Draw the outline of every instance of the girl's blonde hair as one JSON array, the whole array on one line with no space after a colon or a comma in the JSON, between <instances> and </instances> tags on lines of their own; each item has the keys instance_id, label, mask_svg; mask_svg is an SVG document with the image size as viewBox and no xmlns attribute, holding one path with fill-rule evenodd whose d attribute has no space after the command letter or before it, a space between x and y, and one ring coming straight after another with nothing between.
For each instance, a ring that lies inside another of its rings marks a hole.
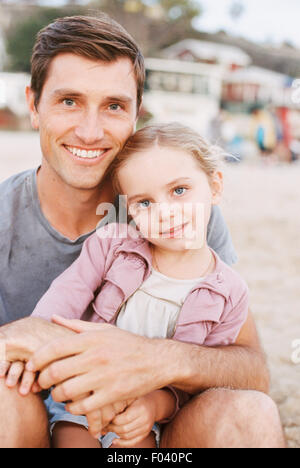
<instances>
[{"instance_id":1,"label":"girl's blonde hair","mask_svg":"<svg viewBox=\"0 0 300 468\"><path fill-rule=\"evenodd\" d=\"M145 127L138 131L129 138L123 149L116 158L111 169L111 176L114 189L116 193L121 193L121 188L118 179L118 172L126 163L131 157L151 148L156 145L163 147L169 147L184 151L192 155L198 162L201 168L210 179L216 171L220 169L220 164L224 151L219 147L211 144L203 138L194 130L179 123L170 123L168 124L160 124Z\"/></svg>"}]
</instances>

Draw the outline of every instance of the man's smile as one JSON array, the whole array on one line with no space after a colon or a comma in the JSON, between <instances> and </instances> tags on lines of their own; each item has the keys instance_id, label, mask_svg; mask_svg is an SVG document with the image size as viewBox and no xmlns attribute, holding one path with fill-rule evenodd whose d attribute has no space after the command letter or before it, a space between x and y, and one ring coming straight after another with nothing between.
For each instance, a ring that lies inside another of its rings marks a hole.
<instances>
[{"instance_id":1,"label":"man's smile","mask_svg":"<svg viewBox=\"0 0 300 468\"><path fill-rule=\"evenodd\" d=\"M102 149L92 149L75 147L73 146L63 145L66 150L73 156L78 160L87 160L95 162L98 160L102 159L103 155L107 153L109 150L108 148Z\"/></svg>"}]
</instances>

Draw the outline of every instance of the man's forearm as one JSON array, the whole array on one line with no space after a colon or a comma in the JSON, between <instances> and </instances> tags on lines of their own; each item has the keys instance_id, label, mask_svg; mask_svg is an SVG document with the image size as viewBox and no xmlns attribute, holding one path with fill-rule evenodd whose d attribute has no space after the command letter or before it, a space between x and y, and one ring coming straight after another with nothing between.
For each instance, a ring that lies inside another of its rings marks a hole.
<instances>
[{"instance_id":1,"label":"man's forearm","mask_svg":"<svg viewBox=\"0 0 300 468\"><path fill-rule=\"evenodd\" d=\"M262 351L256 350L249 347L235 345L215 348L192 345L168 340L160 343L161 351L157 364L167 376L168 380L167 385L172 385L177 388L192 394L196 394L209 388L224 387L235 389L248 389L260 391L267 393L269 389L269 375L264 356ZM167 364L164 371L163 361Z\"/></svg>"}]
</instances>

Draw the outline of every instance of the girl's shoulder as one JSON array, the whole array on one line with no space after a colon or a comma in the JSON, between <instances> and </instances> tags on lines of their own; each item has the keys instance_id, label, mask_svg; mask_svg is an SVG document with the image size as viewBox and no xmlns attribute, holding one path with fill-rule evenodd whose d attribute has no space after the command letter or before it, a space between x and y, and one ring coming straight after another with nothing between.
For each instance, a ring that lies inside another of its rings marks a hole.
<instances>
[{"instance_id":1,"label":"girl's shoulder","mask_svg":"<svg viewBox=\"0 0 300 468\"><path fill-rule=\"evenodd\" d=\"M214 289L219 291L227 300L234 304L238 302L244 296L249 294L248 286L246 282L239 272L224 262L212 248L211 250L215 258L215 269L212 274L208 276L206 282L208 282Z\"/></svg>"}]
</instances>

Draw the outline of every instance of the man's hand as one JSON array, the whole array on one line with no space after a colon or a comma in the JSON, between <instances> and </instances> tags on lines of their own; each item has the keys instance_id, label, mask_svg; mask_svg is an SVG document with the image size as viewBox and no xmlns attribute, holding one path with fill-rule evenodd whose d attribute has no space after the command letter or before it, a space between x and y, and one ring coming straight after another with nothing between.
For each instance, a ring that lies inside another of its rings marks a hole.
<instances>
[{"instance_id":1,"label":"man's hand","mask_svg":"<svg viewBox=\"0 0 300 468\"><path fill-rule=\"evenodd\" d=\"M249 389L265 391L268 375L251 313L235 344L231 346L211 348L164 339L148 339L128 332L111 325L90 323L56 317L55 322L78 333L73 336L56 339L38 350L27 365L27 370L33 372L40 371L39 383L41 387L46 389L56 386L52 393L53 399L58 402L69 401L68 408L71 413L76 415L87 414L115 402L138 398L158 389L172 385L191 394L196 394L205 389L219 387L230 387L236 389ZM81 400L83 394L89 395Z\"/></svg>"},{"instance_id":2,"label":"man's hand","mask_svg":"<svg viewBox=\"0 0 300 468\"><path fill-rule=\"evenodd\" d=\"M33 353L47 343L58 338L62 338L74 335L76 333L66 328L39 318L29 317L24 319L5 325L0 328L1 356L1 360L11 362L18 361L27 362Z\"/></svg>"},{"instance_id":3,"label":"man's hand","mask_svg":"<svg viewBox=\"0 0 300 468\"><path fill-rule=\"evenodd\" d=\"M58 402L71 401L68 405L68 410L74 414L86 414L116 402L137 398L166 385L170 382L168 372L161 371L160 365L161 359L160 342L166 340L152 340L129 333L114 326L103 324L96 324L56 317L55 321L72 329L79 334L62 339L58 339L48 344L35 353L27 366L27 370L35 372L40 371L39 383L41 387L46 389L55 386L52 395L53 399ZM89 397L83 400L76 401L81 395L91 393ZM158 364L154 366L153 361Z\"/></svg>"}]
</instances>

